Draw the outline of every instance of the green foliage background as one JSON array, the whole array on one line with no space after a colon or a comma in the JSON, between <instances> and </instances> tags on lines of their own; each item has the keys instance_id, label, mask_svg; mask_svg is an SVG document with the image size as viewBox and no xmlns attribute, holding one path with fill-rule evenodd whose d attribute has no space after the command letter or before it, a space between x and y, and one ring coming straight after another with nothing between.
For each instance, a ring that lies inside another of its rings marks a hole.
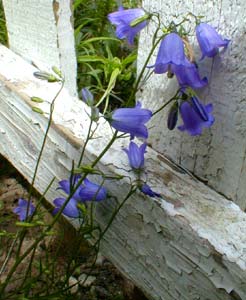
<instances>
[{"instance_id":1,"label":"green foliage background","mask_svg":"<svg viewBox=\"0 0 246 300\"><path fill-rule=\"evenodd\" d=\"M7 32L6 28L4 12L3 7L2 0L0 0L0 43L6 45L7 45Z\"/></svg>"},{"instance_id":2,"label":"green foliage background","mask_svg":"<svg viewBox=\"0 0 246 300\"><path fill-rule=\"evenodd\" d=\"M123 41L116 39L114 26L111 25L107 18L109 13L117 10L119 5L123 5L126 8L137 7L141 4L139 0L117 2L114 0L75 0L74 5L74 21L78 68L78 89L80 90L84 87L89 87L94 94L96 99L105 98L104 104L100 107L102 111L105 106L111 110L116 107L123 106L128 101L136 76L137 43L130 47L125 40Z\"/></svg>"}]
</instances>

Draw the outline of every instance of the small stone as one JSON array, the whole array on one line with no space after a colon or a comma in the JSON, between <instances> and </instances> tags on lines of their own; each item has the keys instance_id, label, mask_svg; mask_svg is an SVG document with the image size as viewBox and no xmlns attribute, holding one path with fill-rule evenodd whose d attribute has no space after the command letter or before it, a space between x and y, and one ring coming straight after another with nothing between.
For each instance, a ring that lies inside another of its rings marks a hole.
<instances>
[{"instance_id":1,"label":"small stone","mask_svg":"<svg viewBox=\"0 0 246 300\"><path fill-rule=\"evenodd\" d=\"M69 287L71 287L70 290L71 294L73 294L77 293L78 289L78 281L75 277L71 276L70 277L68 283Z\"/></svg>"},{"instance_id":2,"label":"small stone","mask_svg":"<svg viewBox=\"0 0 246 300\"><path fill-rule=\"evenodd\" d=\"M95 276L91 276L84 273L83 273L79 276L78 280L80 285L84 287L88 287L91 286L96 279L96 277Z\"/></svg>"},{"instance_id":3,"label":"small stone","mask_svg":"<svg viewBox=\"0 0 246 300\"><path fill-rule=\"evenodd\" d=\"M105 257L99 252L97 256L96 262L95 265L98 266L102 266L105 260Z\"/></svg>"}]
</instances>

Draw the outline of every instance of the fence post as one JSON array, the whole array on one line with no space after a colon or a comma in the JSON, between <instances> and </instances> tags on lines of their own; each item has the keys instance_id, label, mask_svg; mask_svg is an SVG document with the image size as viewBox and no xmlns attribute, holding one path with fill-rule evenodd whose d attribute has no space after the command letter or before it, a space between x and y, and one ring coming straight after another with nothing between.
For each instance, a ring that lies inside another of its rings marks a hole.
<instances>
[{"instance_id":1,"label":"fence post","mask_svg":"<svg viewBox=\"0 0 246 300\"><path fill-rule=\"evenodd\" d=\"M13 51L37 66L42 69L46 69L55 66L61 69L66 79L66 85L71 95L77 95L76 80L76 69L77 69L75 52L74 37L72 9L72 1L68 0L45 0L41 1L37 0L20 1L16 0L3 0L4 8L8 30L9 47Z\"/></svg>"},{"instance_id":2,"label":"fence post","mask_svg":"<svg viewBox=\"0 0 246 300\"><path fill-rule=\"evenodd\" d=\"M204 0L192 0L188 1L172 0L163 1L159 0L143 0L143 6L147 11L158 12L166 25L169 20L175 20L175 16L180 18L189 12L204 16L204 21L216 27L221 35L231 40L226 52L212 59L207 58L201 61L198 45L195 49L197 62L200 66L200 73L209 79L210 84L199 92L200 97L206 104L212 102L214 106L215 122L211 129L205 129L201 137L192 137L187 134L178 130L168 131L166 124L167 120L166 111L153 118L150 127L153 126L150 132L150 141L153 148L170 157L175 161L196 174L216 190L237 203L242 209L246 209L246 190L245 186L246 178L246 107L245 103L246 81L246 59L245 52L246 38L245 34L246 2L242 0L237 1L231 0L222 1ZM175 79L169 80L165 74L154 74L146 85L142 87L143 91L141 95L145 106L157 109L174 94L178 86ZM146 29L141 36L139 51L139 59L138 64L140 69L148 53L146 49L150 48L152 30L154 26ZM154 58L150 65L155 62Z\"/></svg>"}]
</instances>

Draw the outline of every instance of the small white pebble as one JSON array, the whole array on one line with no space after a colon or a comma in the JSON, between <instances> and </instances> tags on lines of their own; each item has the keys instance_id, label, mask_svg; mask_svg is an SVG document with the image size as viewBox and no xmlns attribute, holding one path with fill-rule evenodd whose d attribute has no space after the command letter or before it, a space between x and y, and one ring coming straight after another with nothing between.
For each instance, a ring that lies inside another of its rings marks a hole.
<instances>
[{"instance_id":1,"label":"small white pebble","mask_svg":"<svg viewBox=\"0 0 246 300\"><path fill-rule=\"evenodd\" d=\"M105 258L99 251L96 261L95 265L96 263L96 266L102 266L102 265L105 260Z\"/></svg>"},{"instance_id":2,"label":"small white pebble","mask_svg":"<svg viewBox=\"0 0 246 300\"><path fill-rule=\"evenodd\" d=\"M79 276L78 280L80 285L84 287L88 287L91 286L96 279L96 277L94 276L88 276L87 278L87 274L83 273Z\"/></svg>"},{"instance_id":3,"label":"small white pebble","mask_svg":"<svg viewBox=\"0 0 246 300\"><path fill-rule=\"evenodd\" d=\"M68 284L71 288L70 290L71 294L75 294L78 290L78 281L75 277L71 276L70 276Z\"/></svg>"}]
</instances>

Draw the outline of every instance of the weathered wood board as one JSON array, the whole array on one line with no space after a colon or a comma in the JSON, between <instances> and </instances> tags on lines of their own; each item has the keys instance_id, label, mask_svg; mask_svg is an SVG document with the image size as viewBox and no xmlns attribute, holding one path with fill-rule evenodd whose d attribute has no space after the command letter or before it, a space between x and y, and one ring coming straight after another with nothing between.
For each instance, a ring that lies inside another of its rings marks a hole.
<instances>
[{"instance_id":1,"label":"weathered wood board","mask_svg":"<svg viewBox=\"0 0 246 300\"><path fill-rule=\"evenodd\" d=\"M50 69L53 65L61 69L66 78L66 86L72 96L77 95L77 86L76 82L77 72L77 66L74 43L75 45L74 37L72 9L72 1L68 0L27 0L23 1L15 0L3 0L4 8L8 30L8 37L10 49L17 53L30 62L42 69Z\"/></svg>"},{"instance_id":2,"label":"weathered wood board","mask_svg":"<svg viewBox=\"0 0 246 300\"><path fill-rule=\"evenodd\" d=\"M138 193L132 197L119 214L102 243L102 251L118 268L135 282L151 299L172 300L242 300L246 299L246 216L236 204L227 200L222 196L188 175L172 168L166 161L165 157L149 148L146 157L146 172L149 183L153 189L161 194L161 199L153 199ZM34 67L4 47L0 45L0 152L30 181L32 176L36 160L47 123L47 115L42 115L32 112L30 96L38 96L48 100L39 107L48 113L50 100L59 88L59 84L40 81L33 77ZM86 135L89 121L86 106L78 99L70 97L65 89L55 104L54 120L35 184L35 188L42 193L54 175L58 180L67 177L72 161L77 160ZM107 173L126 175L132 178L126 155L122 154L122 147L126 147L129 141L120 139L111 149L98 165L99 169ZM112 134L110 127L102 120L99 127L98 138L90 142L85 153L88 162L94 160L106 144ZM106 182L107 187L112 194L121 198L129 188L129 178L119 182ZM97 221L105 227L114 203L107 201L99 206L97 212ZM50 202L58 195L55 184L47 194L47 198Z\"/></svg>"}]
</instances>

